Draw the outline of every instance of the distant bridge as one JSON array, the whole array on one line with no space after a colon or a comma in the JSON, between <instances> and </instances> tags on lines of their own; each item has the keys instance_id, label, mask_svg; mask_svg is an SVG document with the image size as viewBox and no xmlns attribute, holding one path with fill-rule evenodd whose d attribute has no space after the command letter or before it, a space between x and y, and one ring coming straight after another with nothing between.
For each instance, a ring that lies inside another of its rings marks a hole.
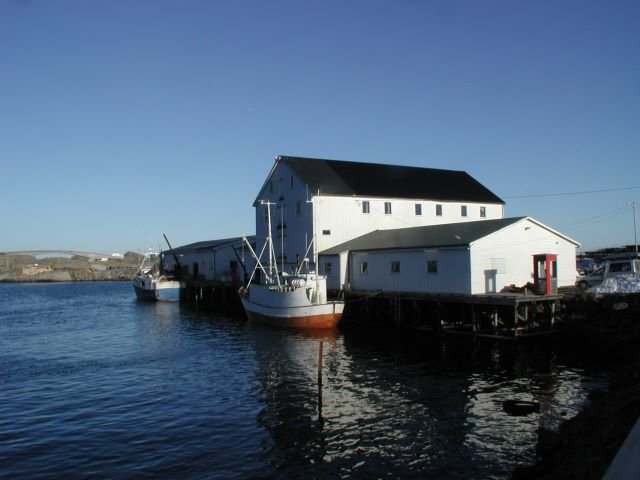
<instances>
[{"instance_id":1,"label":"distant bridge","mask_svg":"<svg viewBox=\"0 0 640 480\"><path fill-rule=\"evenodd\" d=\"M120 256L113 256L113 254L108 254L92 252L87 252L68 250L26 250L22 251L0 252L0 255L27 255L36 257L45 256L51 257L56 256L78 256L91 259L102 258L124 258Z\"/></svg>"}]
</instances>

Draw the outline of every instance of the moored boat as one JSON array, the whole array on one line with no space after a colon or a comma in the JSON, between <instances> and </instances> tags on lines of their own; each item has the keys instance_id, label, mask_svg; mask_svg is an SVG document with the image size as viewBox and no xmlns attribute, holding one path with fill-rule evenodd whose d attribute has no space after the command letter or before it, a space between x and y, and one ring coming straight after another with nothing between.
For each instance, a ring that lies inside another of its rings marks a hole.
<instances>
[{"instance_id":1,"label":"moored boat","mask_svg":"<svg viewBox=\"0 0 640 480\"><path fill-rule=\"evenodd\" d=\"M344 302L339 300L327 300L326 277L313 272L301 273L299 268L294 275L287 275L278 271L276 263L272 260L275 257L271 233L269 203L265 203L268 208L268 232L265 244L259 257L246 240L245 241L255 260L256 264L246 287L241 287L239 293L242 304L249 320L285 327L324 329L335 328L341 320L344 308ZM260 257L268 248L269 261L266 269L261 262ZM261 283L253 282L260 271Z\"/></svg>"},{"instance_id":2,"label":"moored boat","mask_svg":"<svg viewBox=\"0 0 640 480\"><path fill-rule=\"evenodd\" d=\"M133 280L133 286L138 300L145 301L177 302L180 298L180 290L184 287L184 283L165 272L162 267L162 257L152 250L150 250L144 254L143 259L136 275Z\"/></svg>"},{"instance_id":3,"label":"moored boat","mask_svg":"<svg viewBox=\"0 0 640 480\"><path fill-rule=\"evenodd\" d=\"M310 274L306 276L282 277L281 284L251 284L247 287L240 290L240 295L243 306L250 320L279 326L305 328L335 328L341 320L345 302L339 301L327 301L326 296L326 277L315 278L315 274Z\"/></svg>"}]
</instances>

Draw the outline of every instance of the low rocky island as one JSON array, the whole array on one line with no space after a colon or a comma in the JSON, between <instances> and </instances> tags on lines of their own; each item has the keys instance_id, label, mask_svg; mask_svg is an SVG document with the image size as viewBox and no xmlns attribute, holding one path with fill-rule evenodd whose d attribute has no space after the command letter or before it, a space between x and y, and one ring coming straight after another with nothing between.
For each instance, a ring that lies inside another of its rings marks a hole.
<instances>
[{"instance_id":1,"label":"low rocky island","mask_svg":"<svg viewBox=\"0 0 640 480\"><path fill-rule=\"evenodd\" d=\"M117 255L102 257L87 257L78 255L68 256L38 258L32 255L0 253L0 282L59 282L82 281L125 281L132 280L142 260L142 255L134 252L129 252L124 255Z\"/></svg>"}]
</instances>

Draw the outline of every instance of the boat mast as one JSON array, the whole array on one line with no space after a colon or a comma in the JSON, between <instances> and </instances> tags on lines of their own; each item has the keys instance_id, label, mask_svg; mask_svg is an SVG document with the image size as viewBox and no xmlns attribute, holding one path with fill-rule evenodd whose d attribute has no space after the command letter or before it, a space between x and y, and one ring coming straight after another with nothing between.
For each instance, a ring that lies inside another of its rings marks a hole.
<instances>
[{"instance_id":1,"label":"boat mast","mask_svg":"<svg viewBox=\"0 0 640 480\"><path fill-rule=\"evenodd\" d=\"M163 236L165 240L169 247L171 253L173 257L176 264L174 270L174 276L177 278L181 276L182 270L179 260L172 247L166 235L163 232ZM162 259L163 261L162 254L160 258L161 264L162 267Z\"/></svg>"},{"instance_id":2,"label":"boat mast","mask_svg":"<svg viewBox=\"0 0 640 480\"><path fill-rule=\"evenodd\" d=\"M284 200L282 200L280 204L281 217L280 222L280 226L281 248L281 272L283 272L283 274L285 270L284 259Z\"/></svg>"},{"instance_id":3,"label":"boat mast","mask_svg":"<svg viewBox=\"0 0 640 480\"><path fill-rule=\"evenodd\" d=\"M277 269L277 265L274 261L275 253L273 245L272 234L270 208L274 203L267 201L261 201L261 204L267 206L267 241L269 252L269 279L272 284L273 282L273 274L275 270L276 283L280 287L280 281Z\"/></svg>"},{"instance_id":4,"label":"boat mast","mask_svg":"<svg viewBox=\"0 0 640 480\"><path fill-rule=\"evenodd\" d=\"M318 304L319 302L319 277L318 279L319 271L316 232L317 227L316 224L316 217L317 213L316 204L316 195L312 199L312 205L313 227L312 235L313 249L313 254L315 269L315 303ZM318 191L318 197L319 195L319 189Z\"/></svg>"}]
</instances>

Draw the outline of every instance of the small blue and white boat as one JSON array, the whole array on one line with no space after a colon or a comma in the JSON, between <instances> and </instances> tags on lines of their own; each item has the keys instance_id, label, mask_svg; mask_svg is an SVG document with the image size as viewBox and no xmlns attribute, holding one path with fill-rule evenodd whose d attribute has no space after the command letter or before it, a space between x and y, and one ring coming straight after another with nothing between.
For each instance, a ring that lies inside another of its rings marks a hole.
<instances>
[{"instance_id":1,"label":"small blue and white boat","mask_svg":"<svg viewBox=\"0 0 640 480\"><path fill-rule=\"evenodd\" d=\"M163 271L161 257L156 252L149 250L144 256L138 271L133 280L134 289L138 300L143 301L150 301L177 302L180 298L180 290L185 287L183 282L168 275Z\"/></svg>"}]
</instances>

